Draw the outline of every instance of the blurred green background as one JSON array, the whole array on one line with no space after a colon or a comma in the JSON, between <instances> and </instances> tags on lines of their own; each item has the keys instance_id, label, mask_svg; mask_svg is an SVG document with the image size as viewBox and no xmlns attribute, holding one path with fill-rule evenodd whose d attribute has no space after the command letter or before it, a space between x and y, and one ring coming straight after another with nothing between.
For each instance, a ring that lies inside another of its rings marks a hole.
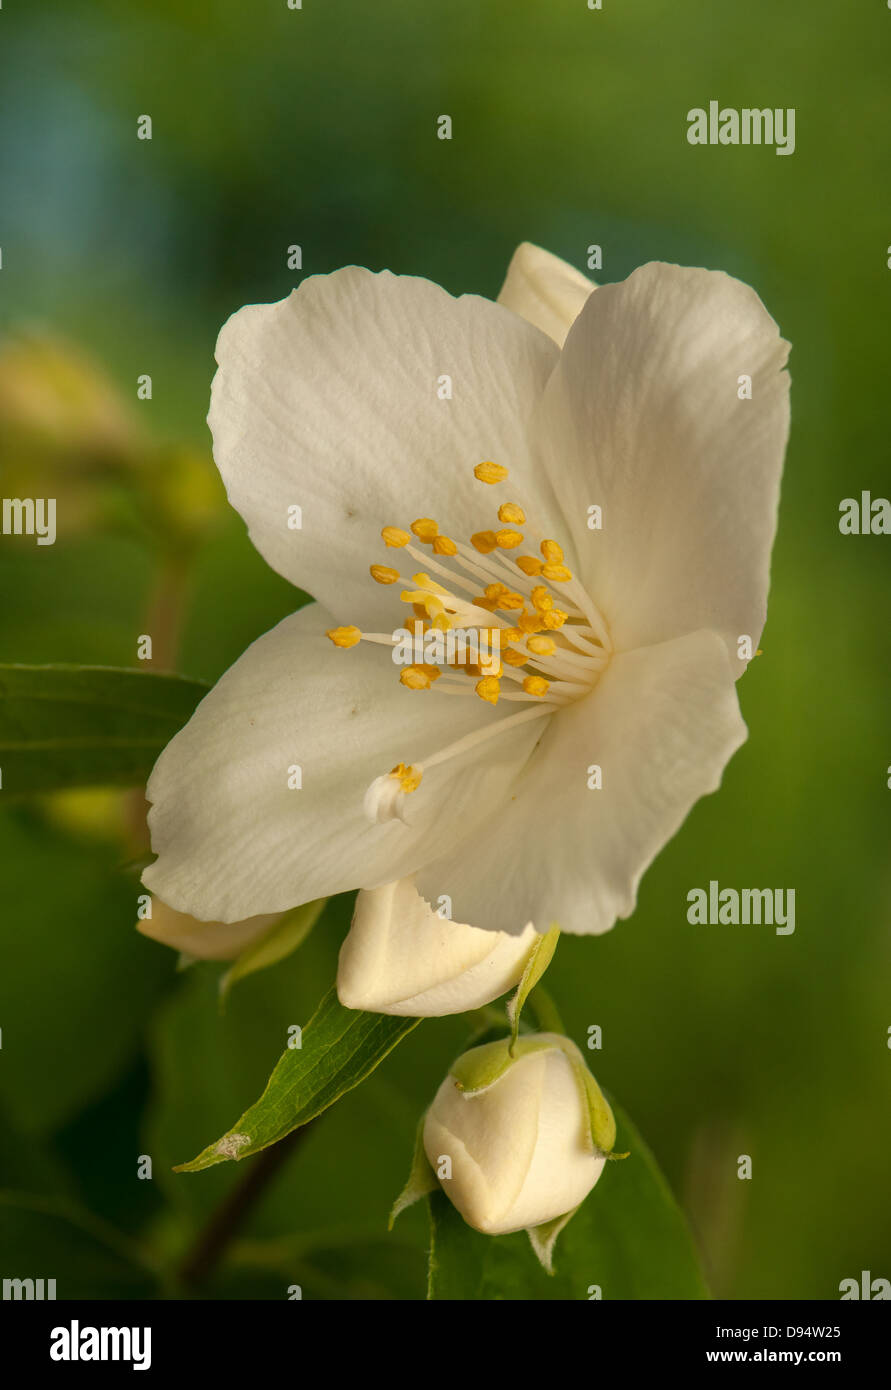
<instances>
[{"instance_id":1,"label":"blurred green background","mask_svg":"<svg viewBox=\"0 0 891 1390\"><path fill-rule=\"evenodd\" d=\"M717 1296L836 1299L842 1278L891 1274L891 1204L888 1199L891 931L888 538L839 535L838 502L863 490L889 496L888 448L891 14L885 4L607 0L599 13L577 0L405 4L405 0L309 0L296 12L282 0L69 0L0 11L0 304L0 486L4 495L57 496L60 534L54 547L0 538L0 661L135 664L137 634L164 631L154 665L211 680L296 604L294 592L259 560L215 479L204 421L218 327L242 303L280 298L301 278L285 264L288 245L302 246L304 274L353 263L428 276L453 292L496 294L514 245L529 238L583 268L589 243L603 246L602 280L618 280L650 258L723 269L753 284L792 343L793 419L764 648L739 688L751 738L644 879L637 914L602 940L563 940L548 981L578 1042L596 1022L604 1033L592 1067L645 1133L692 1222ZM151 1262L178 1257L243 1170L176 1176L170 1169L224 1131L260 1090L292 1023L304 1023L331 980L350 905L337 902L298 955L238 986L221 1016L215 965L176 973L174 955L133 931L142 806L139 797L94 791L6 805L1 815L0 1184L33 1193L24 1226L35 1274L58 1270L68 1296L151 1291ZM423 1297L424 1221L416 1210L388 1237L385 1214L406 1173L417 1117L467 1033L460 1021L425 1023L366 1084L321 1119L283 1169L204 1293L279 1297L295 1281L308 1297ZM797 108L796 152L687 145L686 112L715 98L723 104ZM797 931L687 924L686 892L715 878L723 885L796 889ZM752 1155L753 1180L737 1181L737 1155ZM138 374L152 375L153 400L136 399ZM454 121L451 143L435 138L440 113ZM137 1179L138 1155L152 1155L153 1181ZM135 138L141 114L153 117L152 142Z\"/></svg>"}]
</instances>

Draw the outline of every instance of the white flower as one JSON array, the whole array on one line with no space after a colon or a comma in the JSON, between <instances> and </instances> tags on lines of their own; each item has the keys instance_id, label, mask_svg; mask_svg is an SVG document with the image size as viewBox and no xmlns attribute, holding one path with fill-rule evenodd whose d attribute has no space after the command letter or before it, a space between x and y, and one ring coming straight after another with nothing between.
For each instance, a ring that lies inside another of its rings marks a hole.
<instances>
[{"instance_id":1,"label":"white flower","mask_svg":"<svg viewBox=\"0 0 891 1390\"><path fill-rule=\"evenodd\" d=\"M443 918L426 904L407 879L371 891L359 892L351 928L340 951L337 979L337 994L344 1007L397 1015L429 1017L458 1013L482 1007L518 985L532 948L539 938L531 922L520 935L490 932Z\"/></svg>"},{"instance_id":2,"label":"white flower","mask_svg":"<svg viewBox=\"0 0 891 1390\"><path fill-rule=\"evenodd\" d=\"M473 1091L464 1084L483 1055L502 1046L498 1044L472 1050L461 1058L440 1087L423 1123L423 1150L447 1195L469 1225L489 1235L533 1228L573 1211L595 1186L608 1156L592 1143L590 1120L577 1068L585 1067L572 1043L556 1034L534 1034L522 1038L516 1059L491 1083Z\"/></svg>"},{"instance_id":3,"label":"white flower","mask_svg":"<svg viewBox=\"0 0 891 1390\"><path fill-rule=\"evenodd\" d=\"M144 881L178 910L227 922L358 887L372 889L411 875L428 903L448 895L456 921L518 934L531 919L540 931L601 932L632 911L641 874L702 794L716 789L727 759L746 738L735 691L740 635L757 642L762 628L788 414L787 347L754 291L724 274L652 263L592 294L579 276L543 252L521 247L508 275L504 303L450 295L423 280L352 268L308 279L282 303L241 309L221 331L210 418L217 465L256 546L274 568L318 599L255 642L214 688L158 761L148 787L155 862ZM501 678L422 661L400 669L391 659L395 630L416 619L435 633L496 628L506 647ZM602 529L588 529L593 506L602 508ZM287 525L295 506L302 510L302 530ZM301 768L301 791L288 784L294 764ZM751 400L736 384L751 377Z\"/></svg>"}]
</instances>

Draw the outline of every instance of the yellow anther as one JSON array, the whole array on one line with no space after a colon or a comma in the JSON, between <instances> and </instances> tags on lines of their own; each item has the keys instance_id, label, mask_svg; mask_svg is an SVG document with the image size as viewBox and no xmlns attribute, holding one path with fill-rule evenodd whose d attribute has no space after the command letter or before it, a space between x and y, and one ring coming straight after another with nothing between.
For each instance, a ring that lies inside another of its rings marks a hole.
<instances>
[{"instance_id":1,"label":"yellow anther","mask_svg":"<svg viewBox=\"0 0 891 1390\"><path fill-rule=\"evenodd\" d=\"M488 554L495 550L498 544L496 536L494 532L490 530L476 533L471 536L471 543L477 551L483 554Z\"/></svg>"},{"instance_id":2,"label":"yellow anther","mask_svg":"<svg viewBox=\"0 0 891 1390\"><path fill-rule=\"evenodd\" d=\"M513 549L522 544L524 539L523 535L519 532L510 528L506 528L499 531L496 535L496 541L499 548L506 549Z\"/></svg>"},{"instance_id":3,"label":"yellow anther","mask_svg":"<svg viewBox=\"0 0 891 1390\"><path fill-rule=\"evenodd\" d=\"M528 655L512 647L502 648L501 655L503 662L512 667L519 667L525 665L528 660Z\"/></svg>"},{"instance_id":4,"label":"yellow anther","mask_svg":"<svg viewBox=\"0 0 891 1390\"><path fill-rule=\"evenodd\" d=\"M562 549L558 543L554 540L546 539L541 542L540 551L546 562L557 563L561 563L564 558Z\"/></svg>"},{"instance_id":5,"label":"yellow anther","mask_svg":"<svg viewBox=\"0 0 891 1390\"><path fill-rule=\"evenodd\" d=\"M446 632L452 629L454 624L451 618L443 611L436 614L431 625L434 629Z\"/></svg>"},{"instance_id":6,"label":"yellow anther","mask_svg":"<svg viewBox=\"0 0 891 1390\"><path fill-rule=\"evenodd\" d=\"M516 525L521 525L525 523L526 517L525 513L521 507L513 503L505 503L500 506L498 510L498 519L505 523L510 523Z\"/></svg>"},{"instance_id":7,"label":"yellow anther","mask_svg":"<svg viewBox=\"0 0 891 1390\"><path fill-rule=\"evenodd\" d=\"M516 558L516 563L521 570L529 577L534 577L540 574L543 566L543 562L535 556L524 555Z\"/></svg>"},{"instance_id":8,"label":"yellow anther","mask_svg":"<svg viewBox=\"0 0 891 1390\"><path fill-rule=\"evenodd\" d=\"M556 650L556 644L552 638L545 636L539 636L531 635L527 641L527 645L530 651L537 655L546 656L552 655Z\"/></svg>"},{"instance_id":9,"label":"yellow anther","mask_svg":"<svg viewBox=\"0 0 891 1390\"><path fill-rule=\"evenodd\" d=\"M508 586L500 582L496 582L488 584L484 591L485 598L494 599L509 592Z\"/></svg>"},{"instance_id":10,"label":"yellow anther","mask_svg":"<svg viewBox=\"0 0 891 1390\"><path fill-rule=\"evenodd\" d=\"M442 674L441 668L436 665L428 663L413 663L413 665L407 669L416 671L426 676L431 683L436 681Z\"/></svg>"},{"instance_id":11,"label":"yellow anther","mask_svg":"<svg viewBox=\"0 0 891 1390\"><path fill-rule=\"evenodd\" d=\"M398 548L403 547L409 543L410 537L408 532L394 526L386 526L381 530L381 535L387 546L393 548Z\"/></svg>"},{"instance_id":12,"label":"yellow anther","mask_svg":"<svg viewBox=\"0 0 891 1390\"><path fill-rule=\"evenodd\" d=\"M502 642L510 642L520 640L524 635L522 631L519 627L507 627L500 630L500 638Z\"/></svg>"},{"instance_id":13,"label":"yellow anther","mask_svg":"<svg viewBox=\"0 0 891 1390\"><path fill-rule=\"evenodd\" d=\"M362 634L359 628L353 625L349 625L327 630L326 634L336 647L343 648L350 648L356 645L361 639Z\"/></svg>"},{"instance_id":14,"label":"yellow anther","mask_svg":"<svg viewBox=\"0 0 891 1390\"><path fill-rule=\"evenodd\" d=\"M435 520L428 518L420 518L412 522L410 530L423 542L432 542L438 534L438 525Z\"/></svg>"},{"instance_id":15,"label":"yellow anther","mask_svg":"<svg viewBox=\"0 0 891 1390\"><path fill-rule=\"evenodd\" d=\"M545 695L549 689L550 683L545 679L539 676L527 676L522 683L525 692L534 696L541 697Z\"/></svg>"},{"instance_id":16,"label":"yellow anther","mask_svg":"<svg viewBox=\"0 0 891 1390\"><path fill-rule=\"evenodd\" d=\"M389 775L399 780L402 791L409 793L417 789L422 779L423 772L412 765L399 764L391 770Z\"/></svg>"},{"instance_id":17,"label":"yellow anther","mask_svg":"<svg viewBox=\"0 0 891 1390\"><path fill-rule=\"evenodd\" d=\"M523 608L524 600L521 594L509 591L500 597L497 603L498 608L505 611L519 610Z\"/></svg>"},{"instance_id":18,"label":"yellow anther","mask_svg":"<svg viewBox=\"0 0 891 1390\"><path fill-rule=\"evenodd\" d=\"M372 577L377 583L385 585L393 584L400 579L400 575L397 570L387 566L379 565L372 565L370 568L370 573Z\"/></svg>"},{"instance_id":19,"label":"yellow anther","mask_svg":"<svg viewBox=\"0 0 891 1390\"><path fill-rule=\"evenodd\" d=\"M484 461L475 466L473 471L475 476L479 481L489 484L494 484L504 481L508 476L508 469L504 466L491 461Z\"/></svg>"},{"instance_id":20,"label":"yellow anther","mask_svg":"<svg viewBox=\"0 0 891 1390\"><path fill-rule=\"evenodd\" d=\"M412 607L416 618L422 620L419 626L422 632L424 630L425 622L428 616L426 607L422 604L413 601Z\"/></svg>"},{"instance_id":21,"label":"yellow anther","mask_svg":"<svg viewBox=\"0 0 891 1390\"><path fill-rule=\"evenodd\" d=\"M545 612L553 608L553 598L545 586L540 585L533 588L531 595L532 601L537 611L541 613Z\"/></svg>"},{"instance_id":22,"label":"yellow anther","mask_svg":"<svg viewBox=\"0 0 891 1390\"><path fill-rule=\"evenodd\" d=\"M475 685L475 691L480 698L494 705L497 704L500 692L500 681L498 677L492 676L485 676Z\"/></svg>"},{"instance_id":23,"label":"yellow anther","mask_svg":"<svg viewBox=\"0 0 891 1390\"><path fill-rule=\"evenodd\" d=\"M399 677L400 683L411 690L426 690L430 688L432 681L425 671L416 666L409 666L402 670Z\"/></svg>"},{"instance_id":24,"label":"yellow anther","mask_svg":"<svg viewBox=\"0 0 891 1390\"><path fill-rule=\"evenodd\" d=\"M450 538L443 535L436 535L433 541L433 550L435 554L440 555L454 556L457 552L457 544Z\"/></svg>"},{"instance_id":25,"label":"yellow anther","mask_svg":"<svg viewBox=\"0 0 891 1390\"><path fill-rule=\"evenodd\" d=\"M541 620L541 615L534 613L522 613L519 617L518 624L523 635L527 635L539 632L543 630L544 624Z\"/></svg>"},{"instance_id":26,"label":"yellow anther","mask_svg":"<svg viewBox=\"0 0 891 1390\"><path fill-rule=\"evenodd\" d=\"M550 562L543 566L542 571L542 576L552 582L567 582L571 580L573 576L568 567L560 563Z\"/></svg>"},{"instance_id":27,"label":"yellow anther","mask_svg":"<svg viewBox=\"0 0 891 1390\"><path fill-rule=\"evenodd\" d=\"M448 595L449 591L435 581L433 581L429 575L423 572L419 572L412 576L413 580L421 589L442 595Z\"/></svg>"},{"instance_id":28,"label":"yellow anther","mask_svg":"<svg viewBox=\"0 0 891 1390\"><path fill-rule=\"evenodd\" d=\"M495 612L498 605L496 598L488 598L484 595L474 597L472 601L475 606L483 609L489 612Z\"/></svg>"},{"instance_id":29,"label":"yellow anther","mask_svg":"<svg viewBox=\"0 0 891 1390\"><path fill-rule=\"evenodd\" d=\"M569 615L562 610L554 608L542 614L542 620L545 628L549 630L556 630L563 626Z\"/></svg>"}]
</instances>

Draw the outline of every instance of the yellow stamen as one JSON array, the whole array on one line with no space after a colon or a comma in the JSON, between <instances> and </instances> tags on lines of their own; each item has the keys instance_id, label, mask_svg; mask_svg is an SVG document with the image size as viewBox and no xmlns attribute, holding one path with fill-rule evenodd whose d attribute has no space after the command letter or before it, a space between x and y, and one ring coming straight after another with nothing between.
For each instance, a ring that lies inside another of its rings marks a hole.
<instances>
[{"instance_id":1,"label":"yellow stamen","mask_svg":"<svg viewBox=\"0 0 891 1390\"><path fill-rule=\"evenodd\" d=\"M493 676L487 676L478 681L475 687L475 692L484 700L494 705L497 704L500 692L500 682L498 678Z\"/></svg>"},{"instance_id":2,"label":"yellow stamen","mask_svg":"<svg viewBox=\"0 0 891 1390\"><path fill-rule=\"evenodd\" d=\"M499 531L496 535L496 541L499 548L506 549L513 549L522 544L524 539L523 535L519 532L510 528L506 528Z\"/></svg>"},{"instance_id":3,"label":"yellow stamen","mask_svg":"<svg viewBox=\"0 0 891 1390\"><path fill-rule=\"evenodd\" d=\"M545 628L549 630L555 630L560 628L567 620L568 614L562 610L554 608L542 614L542 620Z\"/></svg>"},{"instance_id":4,"label":"yellow stamen","mask_svg":"<svg viewBox=\"0 0 891 1390\"><path fill-rule=\"evenodd\" d=\"M533 636L528 637L527 645L530 651L538 655L545 656L552 655L556 650L556 643L552 638L544 636Z\"/></svg>"},{"instance_id":5,"label":"yellow stamen","mask_svg":"<svg viewBox=\"0 0 891 1390\"><path fill-rule=\"evenodd\" d=\"M560 563L564 560L563 550L555 540L546 539L541 542L540 549L542 555L547 562Z\"/></svg>"},{"instance_id":6,"label":"yellow stamen","mask_svg":"<svg viewBox=\"0 0 891 1390\"><path fill-rule=\"evenodd\" d=\"M496 536L494 532L490 530L476 533L471 536L471 543L477 551L483 554L488 554L495 550L498 544Z\"/></svg>"},{"instance_id":7,"label":"yellow stamen","mask_svg":"<svg viewBox=\"0 0 891 1390\"><path fill-rule=\"evenodd\" d=\"M436 521L430 518L420 518L412 522L410 530L423 542L432 542L438 534L439 529Z\"/></svg>"},{"instance_id":8,"label":"yellow stamen","mask_svg":"<svg viewBox=\"0 0 891 1390\"><path fill-rule=\"evenodd\" d=\"M501 657L504 662L512 667L519 667L525 665L528 660L528 655L512 647L508 647L501 650Z\"/></svg>"},{"instance_id":9,"label":"yellow stamen","mask_svg":"<svg viewBox=\"0 0 891 1390\"><path fill-rule=\"evenodd\" d=\"M433 550L435 554L440 555L454 556L457 552L457 544L450 538L443 535L436 535L433 541Z\"/></svg>"},{"instance_id":10,"label":"yellow stamen","mask_svg":"<svg viewBox=\"0 0 891 1390\"><path fill-rule=\"evenodd\" d=\"M403 791L409 793L415 791L419 786L424 773L411 765L400 763L390 771L389 776L397 778Z\"/></svg>"},{"instance_id":11,"label":"yellow stamen","mask_svg":"<svg viewBox=\"0 0 891 1390\"><path fill-rule=\"evenodd\" d=\"M520 640L524 635L522 631L519 627L509 627L501 629L499 635L502 642L510 642Z\"/></svg>"},{"instance_id":12,"label":"yellow stamen","mask_svg":"<svg viewBox=\"0 0 891 1390\"><path fill-rule=\"evenodd\" d=\"M484 461L475 466L473 471L476 478L480 481L491 485L504 481L508 476L508 469L504 466L491 461Z\"/></svg>"},{"instance_id":13,"label":"yellow stamen","mask_svg":"<svg viewBox=\"0 0 891 1390\"><path fill-rule=\"evenodd\" d=\"M522 508L513 503L505 503L500 506L498 512L498 519L503 522L518 525L524 524L526 520L526 515Z\"/></svg>"},{"instance_id":14,"label":"yellow stamen","mask_svg":"<svg viewBox=\"0 0 891 1390\"><path fill-rule=\"evenodd\" d=\"M536 557L526 555L517 558L516 563L521 570L529 577L534 577L540 575L542 568L542 561Z\"/></svg>"},{"instance_id":15,"label":"yellow stamen","mask_svg":"<svg viewBox=\"0 0 891 1390\"><path fill-rule=\"evenodd\" d=\"M395 548L403 547L409 543L410 537L408 533L400 528L393 526L386 526L381 530L381 535L388 547Z\"/></svg>"},{"instance_id":16,"label":"yellow stamen","mask_svg":"<svg viewBox=\"0 0 891 1390\"><path fill-rule=\"evenodd\" d=\"M519 610L523 608L524 602L523 596L518 593L509 591L500 597L497 603L497 607L505 611Z\"/></svg>"},{"instance_id":17,"label":"yellow stamen","mask_svg":"<svg viewBox=\"0 0 891 1390\"><path fill-rule=\"evenodd\" d=\"M379 584L388 585L396 582L400 579L400 575L397 570L387 566L379 565L372 565L370 568L370 573L373 579Z\"/></svg>"},{"instance_id":18,"label":"yellow stamen","mask_svg":"<svg viewBox=\"0 0 891 1390\"><path fill-rule=\"evenodd\" d=\"M508 586L500 582L494 582L486 586L484 592L486 599L495 599L509 592Z\"/></svg>"},{"instance_id":19,"label":"yellow stamen","mask_svg":"<svg viewBox=\"0 0 891 1390\"><path fill-rule=\"evenodd\" d=\"M553 598L543 584L533 588L531 595L532 601L537 611L542 613L552 609L554 603Z\"/></svg>"},{"instance_id":20,"label":"yellow stamen","mask_svg":"<svg viewBox=\"0 0 891 1390\"><path fill-rule=\"evenodd\" d=\"M552 582L567 582L571 580L573 576L569 568L562 564L549 562L542 567L542 576Z\"/></svg>"},{"instance_id":21,"label":"yellow stamen","mask_svg":"<svg viewBox=\"0 0 891 1390\"><path fill-rule=\"evenodd\" d=\"M495 598L488 598L483 595L474 597L472 601L475 606L483 609L489 612L495 612L498 604Z\"/></svg>"},{"instance_id":22,"label":"yellow stamen","mask_svg":"<svg viewBox=\"0 0 891 1390\"><path fill-rule=\"evenodd\" d=\"M522 613L518 620L518 624L523 634L526 635L539 632L543 630L544 624L541 622L540 615L536 613Z\"/></svg>"},{"instance_id":23,"label":"yellow stamen","mask_svg":"<svg viewBox=\"0 0 891 1390\"><path fill-rule=\"evenodd\" d=\"M336 647L343 648L350 648L356 645L361 639L362 634L359 628L353 625L349 625L327 630L326 634Z\"/></svg>"},{"instance_id":24,"label":"yellow stamen","mask_svg":"<svg viewBox=\"0 0 891 1390\"><path fill-rule=\"evenodd\" d=\"M525 678L522 684L525 692L531 695L540 697L546 694L550 686L550 682L539 676L530 676Z\"/></svg>"},{"instance_id":25,"label":"yellow stamen","mask_svg":"<svg viewBox=\"0 0 891 1390\"><path fill-rule=\"evenodd\" d=\"M400 683L411 690L426 690L430 688L432 683L431 678L419 666L409 666L402 670L399 677Z\"/></svg>"}]
</instances>

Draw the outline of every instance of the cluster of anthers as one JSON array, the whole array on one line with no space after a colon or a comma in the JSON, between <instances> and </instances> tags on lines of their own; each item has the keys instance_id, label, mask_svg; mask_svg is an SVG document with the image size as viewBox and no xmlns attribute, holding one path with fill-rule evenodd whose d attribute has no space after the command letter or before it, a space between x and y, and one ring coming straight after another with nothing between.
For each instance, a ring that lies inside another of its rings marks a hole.
<instances>
[{"instance_id":1,"label":"cluster of anthers","mask_svg":"<svg viewBox=\"0 0 891 1390\"><path fill-rule=\"evenodd\" d=\"M607 664L613 648L605 622L582 585L565 563L562 547L556 540L538 537L523 507L511 500L498 507L499 529L473 533L468 546L442 533L436 520L425 516L412 522L409 531L387 524L380 533L388 549L401 550L426 567L414 575L398 597L412 608L413 618L402 628L417 639L430 632L454 633L448 657L404 665L398 679L408 690L477 696L492 705L505 701L537 706L498 721L425 760L425 768L468 750L471 745L537 715L549 714L589 693ZM423 768L402 763L370 787L372 818L386 819L399 813L403 793L417 789ZM364 641L395 647L403 638L399 633L364 632L352 624L327 631L333 644L346 649ZM472 469L478 482L494 486L507 480L508 468L488 460ZM397 568L373 563L369 573L381 585L408 583ZM538 544L539 555L517 552L532 539ZM476 631L477 651L469 650L463 634ZM493 660L480 660L479 653L489 647ZM424 656L438 644L424 640ZM417 547L429 546L429 556Z\"/></svg>"}]
</instances>

